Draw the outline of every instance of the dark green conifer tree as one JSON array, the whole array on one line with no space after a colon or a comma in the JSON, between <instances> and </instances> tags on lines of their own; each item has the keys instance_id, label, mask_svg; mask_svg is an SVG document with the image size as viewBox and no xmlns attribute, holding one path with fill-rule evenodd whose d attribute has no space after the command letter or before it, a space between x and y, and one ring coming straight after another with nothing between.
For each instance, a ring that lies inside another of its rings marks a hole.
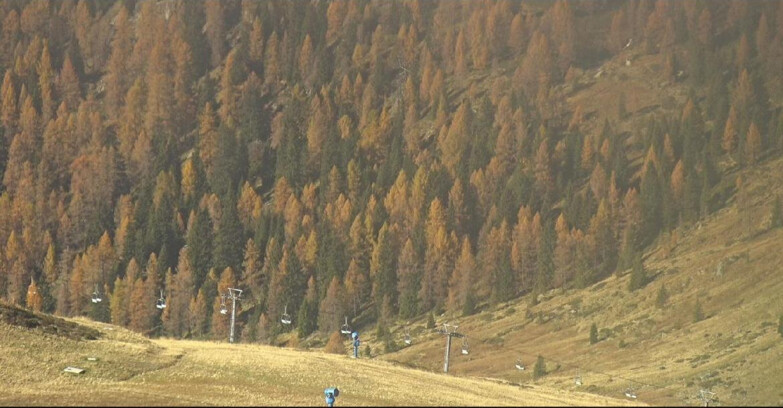
<instances>
[{"instance_id":1,"label":"dark green conifer tree","mask_svg":"<svg viewBox=\"0 0 783 408\"><path fill-rule=\"evenodd\" d=\"M645 269L643 265L641 253L637 253L634 258L631 275L629 282L628 290L632 292L645 286L647 279Z\"/></svg>"},{"instance_id":2,"label":"dark green conifer tree","mask_svg":"<svg viewBox=\"0 0 783 408\"><path fill-rule=\"evenodd\" d=\"M660 230L661 224L662 208L661 201L662 197L658 174L652 162L649 163L642 176L641 189L642 224L641 233L641 244L638 248L644 247L653 240Z\"/></svg>"},{"instance_id":3,"label":"dark green conifer tree","mask_svg":"<svg viewBox=\"0 0 783 408\"><path fill-rule=\"evenodd\" d=\"M536 379L540 378L546 375L547 374L546 369L546 365L543 356L539 355L537 358L536 365L535 363L533 374L533 378Z\"/></svg>"},{"instance_id":4,"label":"dark green conifer tree","mask_svg":"<svg viewBox=\"0 0 783 408\"><path fill-rule=\"evenodd\" d=\"M306 298L302 300L302 304L299 310L296 322L298 324L297 328L299 337L303 338L314 332L317 328L318 310L317 300L315 301Z\"/></svg>"},{"instance_id":5,"label":"dark green conifer tree","mask_svg":"<svg viewBox=\"0 0 783 408\"><path fill-rule=\"evenodd\" d=\"M668 293L666 290L665 285L662 284L660 288L656 297L656 307L663 309L666 305L666 303L668 299Z\"/></svg>"},{"instance_id":6,"label":"dark green conifer tree","mask_svg":"<svg viewBox=\"0 0 783 408\"><path fill-rule=\"evenodd\" d=\"M219 221L217 230L214 241L213 256L213 266L218 270L222 270L229 266L236 271L240 270L242 259L242 251L246 240L243 234L243 229L236 212L236 205L232 194L227 194L221 201L222 214Z\"/></svg>"},{"instance_id":7,"label":"dark green conifer tree","mask_svg":"<svg viewBox=\"0 0 783 408\"><path fill-rule=\"evenodd\" d=\"M187 233L186 242L188 249L187 254L189 258L196 290L201 287L212 265L212 234L212 225L210 217L206 209L198 209L193 223Z\"/></svg>"}]
</instances>

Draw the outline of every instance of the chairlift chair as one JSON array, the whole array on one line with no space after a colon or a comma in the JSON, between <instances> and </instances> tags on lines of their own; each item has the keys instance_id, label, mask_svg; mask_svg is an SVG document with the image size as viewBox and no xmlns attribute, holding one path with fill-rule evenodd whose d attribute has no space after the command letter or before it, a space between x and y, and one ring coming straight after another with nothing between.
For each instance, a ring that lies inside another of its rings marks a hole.
<instances>
[{"instance_id":1,"label":"chairlift chair","mask_svg":"<svg viewBox=\"0 0 783 408\"><path fill-rule=\"evenodd\" d=\"M92 293L92 297L91 299L92 303L99 303L103 300L102 299L98 291L98 286L96 283L94 292Z\"/></svg>"},{"instance_id":2,"label":"chairlift chair","mask_svg":"<svg viewBox=\"0 0 783 408\"><path fill-rule=\"evenodd\" d=\"M412 341L411 337L408 331L406 331L404 335L404 340L403 340L406 345L411 345Z\"/></svg>"},{"instance_id":3,"label":"chairlift chair","mask_svg":"<svg viewBox=\"0 0 783 408\"><path fill-rule=\"evenodd\" d=\"M469 346L468 342L467 337L463 337L463 341L461 353L464 355L468 355L469 353Z\"/></svg>"},{"instance_id":4,"label":"chairlift chair","mask_svg":"<svg viewBox=\"0 0 783 408\"><path fill-rule=\"evenodd\" d=\"M637 399L637 396L633 388L627 388L625 392L625 396L629 398L636 399Z\"/></svg>"},{"instance_id":5,"label":"chairlift chair","mask_svg":"<svg viewBox=\"0 0 783 408\"><path fill-rule=\"evenodd\" d=\"M352 332L351 328L348 324L347 320L347 316L345 316L345 323L342 325L340 330L342 334L351 334Z\"/></svg>"},{"instance_id":6,"label":"chairlift chair","mask_svg":"<svg viewBox=\"0 0 783 408\"><path fill-rule=\"evenodd\" d=\"M583 385L582 384L582 378L578 370L577 369L577 373L574 380L576 385L579 386Z\"/></svg>"},{"instance_id":7,"label":"chairlift chair","mask_svg":"<svg viewBox=\"0 0 783 408\"><path fill-rule=\"evenodd\" d=\"M221 295L221 306L220 313L224 315L226 315L228 311L225 301L226 295Z\"/></svg>"},{"instance_id":8,"label":"chairlift chair","mask_svg":"<svg viewBox=\"0 0 783 408\"><path fill-rule=\"evenodd\" d=\"M156 304L156 308L161 309L161 310L166 308L166 302L164 297L163 290L161 290L160 293L160 297L157 301Z\"/></svg>"},{"instance_id":9,"label":"chairlift chair","mask_svg":"<svg viewBox=\"0 0 783 408\"><path fill-rule=\"evenodd\" d=\"M291 318L289 314L287 312L287 304L284 308L284 312L281 316L281 321L283 324L290 325L291 323Z\"/></svg>"},{"instance_id":10,"label":"chairlift chair","mask_svg":"<svg viewBox=\"0 0 783 408\"><path fill-rule=\"evenodd\" d=\"M523 364L521 359L517 359L515 365L515 367L519 370L525 370L525 368L524 364Z\"/></svg>"}]
</instances>

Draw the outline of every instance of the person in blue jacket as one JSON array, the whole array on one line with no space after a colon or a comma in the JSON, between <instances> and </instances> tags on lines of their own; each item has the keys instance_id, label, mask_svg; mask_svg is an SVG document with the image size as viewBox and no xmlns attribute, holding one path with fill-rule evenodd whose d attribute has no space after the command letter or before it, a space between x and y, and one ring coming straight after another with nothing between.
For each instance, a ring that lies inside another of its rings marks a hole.
<instances>
[{"instance_id":1,"label":"person in blue jacket","mask_svg":"<svg viewBox=\"0 0 783 408\"><path fill-rule=\"evenodd\" d=\"M333 395L334 394L327 394L326 397L326 402L327 406L332 407L334 406L335 399Z\"/></svg>"},{"instance_id":2,"label":"person in blue jacket","mask_svg":"<svg viewBox=\"0 0 783 408\"><path fill-rule=\"evenodd\" d=\"M326 403L328 407L333 407L336 397L339 396L339 391L340 390L335 387L330 387L324 390Z\"/></svg>"},{"instance_id":3,"label":"person in blue jacket","mask_svg":"<svg viewBox=\"0 0 783 408\"><path fill-rule=\"evenodd\" d=\"M358 352L360 344L360 342L358 332L354 331L352 334L354 350L353 358L358 358Z\"/></svg>"}]
</instances>

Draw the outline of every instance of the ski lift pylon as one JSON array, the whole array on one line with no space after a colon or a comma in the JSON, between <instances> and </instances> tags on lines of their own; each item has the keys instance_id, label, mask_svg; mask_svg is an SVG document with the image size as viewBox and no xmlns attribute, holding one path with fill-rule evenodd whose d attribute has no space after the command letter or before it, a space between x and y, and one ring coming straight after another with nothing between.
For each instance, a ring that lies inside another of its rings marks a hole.
<instances>
[{"instance_id":1,"label":"ski lift pylon","mask_svg":"<svg viewBox=\"0 0 783 408\"><path fill-rule=\"evenodd\" d=\"M340 330L342 334L351 334L352 332L351 328L348 324L347 320L347 316L345 316L345 321Z\"/></svg>"},{"instance_id":2,"label":"ski lift pylon","mask_svg":"<svg viewBox=\"0 0 783 408\"><path fill-rule=\"evenodd\" d=\"M290 325L291 323L291 318L289 314L287 312L287 306L286 304L284 308L284 312L281 316L281 321L283 324Z\"/></svg>"}]
</instances>

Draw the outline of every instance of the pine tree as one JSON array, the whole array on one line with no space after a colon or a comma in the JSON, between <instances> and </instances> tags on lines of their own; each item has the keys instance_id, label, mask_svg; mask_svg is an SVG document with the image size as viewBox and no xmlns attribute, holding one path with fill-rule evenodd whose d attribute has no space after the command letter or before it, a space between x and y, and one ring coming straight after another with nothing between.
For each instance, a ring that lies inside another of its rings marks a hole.
<instances>
[{"instance_id":1,"label":"pine tree","mask_svg":"<svg viewBox=\"0 0 783 408\"><path fill-rule=\"evenodd\" d=\"M230 315L233 306L231 298L221 298L229 293L229 288L235 288L236 282L235 273L231 267L225 267L220 275L217 287L217 295L214 300L212 313L211 332L212 337L216 339L222 339L228 337L229 333ZM221 309L224 305L228 310L228 314L222 314Z\"/></svg>"},{"instance_id":2,"label":"pine tree","mask_svg":"<svg viewBox=\"0 0 783 408\"><path fill-rule=\"evenodd\" d=\"M114 325L125 326L128 324L128 311L127 306L129 302L127 297L125 281L117 277L114 284L114 290L112 294L110 303L111 317L111 321Z\"/></svg>"},{"instance_id":3,"label":"pine tree","mask_svg":"<svg viewBox=\"0 0 783 408\"><path fill-rule=\"evenodd\" d=\"M657 235L661 227L660 221L662 214L662 196L656 167L657 167L656 159L651 159L645 166L642 178L641 187L641 212L642 216L641 235L644 244L651 242L653 238ZM655 157L650 155L648 153L648 157ZM650 152L654 152L651 147Z\"/></svg>"},{"instance_id":4,"label":"pine tree","mask_svg":"<svg viewBox=\"0 0 783 408\"><path fill-rule=\"evenodd\" d=\"M202 287L198 292L197 296L190 301L189 312L189 330L196 339L206 335L209 329L209 320L207 319L210 314L206 297L206 293Z\"/></svg>"},{"instance_id":5,"label":"pine tree","mask_svg":"<svg viewBox=\"0 0 783 408\"><path fill-rule=\"evenodd\" d=\"M509 300L514 296L516 287L514 274L511 268L509 254L510 250L510 239L506 220L503 220L500 225L492 229L487 236L479 256L483 265L485 276L489 276L492 282L490 298L493 303L503 302Z\"/></svg>"},{"instance_id":6,"label":"pine tree","mask_svg":"<svg viewBox=\"0 0 783 408\"><path fill-rule=\"evenodd\" d=\"M43 264L43 270L46 283L50 286L54 285L58 278L58 269L56 263L55 252L53 244L49 244Z\"/></svg>"},{"instance_id":7,"label":"pine tree","mask_svg":"<svg viewBox=\"0 0 783 408\"><path fill-rule=\"evenodd\" d=\"M249 238L245 246L242 265L243 269L241 285L251 294L251 297L259 301L263 301L265 277L262 273L262 261L259 249L252 238Z\"/></svg>"},{"instance_id":8,"label":"pine tree","mask_svg":"<svg viewBox=\"0 0 783 408\"><path fill-rule=\"evenodd\" d=\"M346 350L343 337L339 331L334 331L331 335L324 349L325 352L335 354L345 354Z\"/></svg>"},{"instance_id":9,"label":"pine tree","mask_svg":"<svg viewBox=\"0 0 783 408\"><path fill-rule=\"evenodd\" d=\"M220 82L220 89L217 95L217 99L220 104L218 112L222 124L226 125L229 129L235 129L237 125L238 107L239 96L238 91L239 85L245 80L245 64L241 60L243 56L240 53L241 48L235 48L231 50L226 58Z\"/></svg>"},{"instance_id":10,"label":"pine tree","mask_svg":"<svg viewBox=\"0 0 783 408\"><path fill-rule=\"evenodd\" d=\"M264 76L265 84L276 86L279 79L281 69L279 52L279 41L277 31L273 30L269 38L267 39L265 47L264 68Z\"/></svg>"},{"instance_id":11,"label":"pine tree","mask_svg":"<svg viewBox=\"0 0 783 408\"><path fill-rule=\"evenodd\" d=\"M196 76L193 50L189 42L184 38L185 34L175 30L175 25L171 24L171 30L176 32L172 36L171 45L171 49L173 64L173 97L175 105L173 108L173 120L176 132L181 134L190 130L195 118L197 106L191 95L192 86Z\"/></svg>"},{"instance_id":12,"label":"pine tree","mask_svg":"<svg viewBox=\"0 0 783 408\"><path fill-rule=\"evenodd\" d=\"M217 231L214 239L213 258L213 266L218 269L229 267L233 269L238 269L242 262L242 243L244 240L243 230L237 215L236 205L232 193L230 193L221 200L221 204L222 214L218 222Z\"/></svg>"},{"instance_id":13,"label":"pine tree","mask_svg":"<svg viewBox=\"0 0 783 408\"><path fill-rule=\"evenodd\" d=\"M412 241L408 239L403 247L398 260L398 275L397 290L399 294L399 313L400 317L406 319L415 316L418 310L417 303L417 297L419 289L420 271Z\"/></svg>"},{"instance_id":14,"label":"pine tree","mask_svg":"<svg viewBox=\"0 0 783 408\"><path fill-rule=\"evenodd\" d=\"M163 318L163 323L166 333L171 336L178 337L185 336L189 331L189 308L194 290L193 273L188 254L192 249L187 247L180 248L176 273L172 278L167 277L168 296L166 300L167 306Z\"/></svg>"},{"instance_id":15,"label":"pine tree","mask_svg":"<svg viewBox=\"0 0 783 408\"><path fill-rule=\"evenodd\" d=\"M641 253L637 253L637 254L634 258L632 270L629 282L628 290L632 292L645 286L647 279L645 269L643 265L642 260Z\"/></svg>"},{"instance_id":16,"label":"pine tree","mask_svg":"<svg viewBox=\"0 0 783 408\"><path fill-rule=\"evenodd\" d=\"M106 97L107 111L110 117L119 117L124 99L132 82L128 67L131 52L133 48L132 41L132 26L129 22L129 17L127 8L121 7L114 24L115 33L112 39L111 46L112 51L108 61L105 78L106 82Z\"/></svg>"},{"instance_id":17,"label":"pine tree","mask_svg":"<svg viewBox=\"0 0 783 408\"><path fill-rule=\"evenodd\" d=\"M594 241L594 266L597 272L601 275L612 272L615 268L617 264L616 248L617 246L612 229L610 221L611 221L609 210L606 200L601 200L595 215L591 218L588 233Z\"/></svg>"},{"instance_id":18,"label":"pine tree","mask_svg":"<svg viewBox=\"0 0 783 408\"><path fill-rule=\"evenodd\" d=\"M215 0L210 0L205 2L204 7L206 19L205 29L210 48L211 54L210 62L213 68L219 66L223 59L225 52L225 12L222 2Z\"/></svg>"},{"instance_id":19,"label":"pine tree","mask_svg":"<svg viewBox=\"0 0 783 408\"><path fill-rule=\"evenodd\" d=\"M598 342L599 340L598 335L598 331L597 327L595 323L592 323L591 327L590 328L589 340L590 344L594 344Z\"/></svg>"},{"instance_id":20,"label":"pine tree","mask_svg":"<svg viewBox=\"0 0 783 408\"><path fill-rule=\"evenodd\" d=\"M751 164L755 164L759 157L762 149L762 142L760 133L756 125L752 122L746 136L746 139L744 144L745 148L745 155L747 163Z\"/></svg>"},{"instance_id":21,"label":"pine tree","mask_svg":"<svg viewBox=\"0 0 783 408\"><path fill-rule=\"evenodd\" d=\"M671 188L674 198L675 203L681 211L686 205L683 201L685 197L685 191L686 177L682 160L678 160L678 161L673 170L671 176L671 183L670 181Z\"/></svg>"},{"instance_id":22,"label":"pine tree","mask_svg":"<svg viewBox=\"0 0 783 408\"><path fill-rule=\"evenodd\" d=\"M465 161L464 153L466 152L469 146L469 133L472 125L472 121L470 108L468 102L463 102L457 110L444 140L439 140L439 144L442 154L442 162L452 175L457 175L458 165Z\"/></svg>"},{"instance_id":23,"label":"pine tree","mask_svg":"<svg viewBox=\"0 0 783 408\"><path fill-rule=\"evenodd\" d=\"M343 288L338 278L335 275L330 282L325 296L321 302L318 311L318 329L323 332L337 331L342 323L341 317L345 316L345 302Z\"/></svg>"},{"instance_id":24,"label":"pine tree","mask_svg":"<svg viewBox=\"0 0 783 408\"><path fill-rule=\"evenodd\" d=\"M26 307L31 310L35 312L41 312L43 304L43 298L37 285L34 279L32 279L30 284L27 289L26 300Z\"/></svg>"},{"instance_id":25,"label":"pine tree","mask_svg":"<svg viewBox=\"0 0 783 408\"><path fill-rule=\"evenodd\" d=\"M474 298L472 292L473 277L476 264L473 256L469 239L466 235L463 239L461 249L449 282L449 287L448 308L451 310L462 310L464 315L468 315L472 314L475 304Z\"/></svg>"},{"instance_id":26,"label":"pine tree","mask_svg":"<svg viewBox=\"0 0 783 408\"><path fill-rule=\"evenodd\" d=\"M536 379L540 378L546 375L547 374L546 369L546 365L543 356L539 355L537 358L536 364L535 364L533 372L533 378Z\"/></svg>"},{"instance_id":27,"label":"pine tree","mask_svg":"<svg viewBox=\"0 0 783 408\"><path fill-rule=\"evenodd\" d=\"M307 292L298 313L297 323L298 337L303 338L314 332L318 327L318 319L320 315L318 308L318 296L316 290L314 277L312 275L308 281L308 285Z\"/></svg>"},{"instance_id":28,"label":"pine tree","mask_svg":"<svg viewBox=\"0 0 783 408\"><path fill-rule=\"evenodd\" d=\"M37 67L39 88L40 88L42 123L48 123L53 117L56 108L54 96L54 73L48 43L48 41L44 41L44 47Z\"/></svg>"},{"instance_id":29,"label":"pine tree","mask_svg":"<svg viewBox=\"0 0 783 408\"><path fill-rule=\"evenodd\" d=\"M378 238L372 250L372 256L370 264L370 276L373 284L372 291L372 296L379 308L385 295L393 296L396 292L397 280L394 255L396 251L393 248L388 226L385 222L378 233Z\"/></svg>"},{"instance_id":30,"label":"pine tree","mask_svg":"<svg viewBox=\"0 0 783 408\"><path fill-rule=\"evenodd\" d=\"M188 248L189 264L192 270L195 288L201 287L212 264L212 247L213 243L212 234L213 229L209 215L206 209L198 209L193 222L189 226L186 236L186 244Z\"/></svg>"},{"instance_id":31,"label":"pine tree","mask_svg":"<svg viewBox=\"0 0 783 408\"><path fill-rule=\"evenodd\" d=\"M149 327L147 327L147 321L145 302L146 301L144 280L142 278L138 278L132 285L132 291L130 294L130 309L128 310L129 318L129 323L128 327L132 330L140 333L145 334Z\"/></svg>"},{"instance_id":32,"label":"pine tree","mask_svg":"<svg viewBox=\"0 0 783 408\"><path fill-rule=\"evenodd\" d=\"M79 316L84 315L87 305L87 296L85 296L85 292L90 293L85 290L85 285L84 272L81 264L82 262L82 257L78 254L72 261L72 266L69 277L68 288L69 299L68 308L70 316ZM13 302L13 297L9 297Z\"/></svg>"},{"instance_id":33,"label":"pine tree","mask_svg":"<svg viewBox=\"0 0 783 408\"><path fill-rule=\"evenodd\" d=\"M656 297L656 305L659 309L663 309L666 305L666 303L668 299L668 293L666 290L665 285L662 284L660 288Z\"/></svg>"},{"instance_id":34,"label":"pine tree","mask_svg":"<svg viewBox=\"0 0 783 408\"><path fill-rule=\"evenodd\" d=\"M62 99L71 110L75 109L79 106L81 98L81 93L79 77L72 63L70 55L66 55L59 77L59 92L62 97Z\"/></svg>"}]
</instances>

